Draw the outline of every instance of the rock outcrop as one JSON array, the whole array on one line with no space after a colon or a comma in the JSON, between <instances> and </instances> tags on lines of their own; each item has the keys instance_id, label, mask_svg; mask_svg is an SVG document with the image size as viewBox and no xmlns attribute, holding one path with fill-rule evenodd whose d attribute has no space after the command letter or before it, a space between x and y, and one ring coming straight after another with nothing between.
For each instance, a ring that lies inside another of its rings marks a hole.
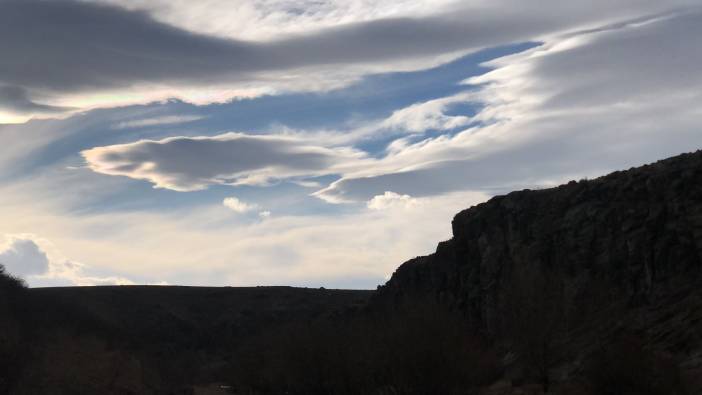
<instances>
[{"instance_id":1,"label":"rock outcrop","mask_svg":"<svg viewBox=\"0 0 702 395\"><path fill-rule=\"evenodd\" d=\"M597 179L576 181L551 189L520 191L497 197L458 213L452 222L453 238L439 244L435 254L415 258L400 266L386 285L380 287L374 298L375 304L394 304L406 299L431 295L463 312L475 327L489 334L496 334L502 318L499 309L516 269L527 267L542 272L558 273L570 302L579 309L597 310L617 301L632 306L651 306L682 289L694 289L699 282L702 265L702 152L698 151L626 171L619 171Z\"/></svg>"}]
</instances>

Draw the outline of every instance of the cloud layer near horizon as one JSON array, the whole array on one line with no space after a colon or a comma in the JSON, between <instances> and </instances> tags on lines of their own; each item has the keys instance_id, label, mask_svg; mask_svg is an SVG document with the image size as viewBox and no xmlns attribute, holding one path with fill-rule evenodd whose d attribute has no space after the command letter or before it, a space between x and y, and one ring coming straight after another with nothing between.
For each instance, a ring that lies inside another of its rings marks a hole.
<instances>
[{"instance_id":1,"label":"cloud layer near horizon","mask_svg":"<svg viewBox=\"0 0 702 395\"><path fill-rule=\"evenodd\" d=\"M10 273L19 277L28 282L30 286L67 286L76 285L81 286L104 285L125 285L134 284L131 280L116 276L93 276L86 274L87 266L63 258L50 242L30 234L6 235L4 244L0 244L0 264Z\"/></svg>"}]
</instances>

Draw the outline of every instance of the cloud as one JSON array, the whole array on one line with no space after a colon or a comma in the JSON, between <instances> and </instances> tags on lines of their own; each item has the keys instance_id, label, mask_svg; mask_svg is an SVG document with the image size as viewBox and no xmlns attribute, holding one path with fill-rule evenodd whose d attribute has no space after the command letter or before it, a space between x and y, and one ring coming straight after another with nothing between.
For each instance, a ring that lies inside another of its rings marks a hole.
<instances>
[{"instance_id":1,"label":"cloud","mask_svg":"<svg viewBox=\"0 0 702 395\"><path fill-rule=\"evenodd\" d=\"M6 238L4 245L0 245L0 263L12 274L22 277L44 274L49 271L49 261L45 252L31 239L23 238L14 236Z\"/></svg>"},{"instance_id":2,"label":"cloud","mask_svg":"<svg viewBox=\"0 0 702 395\"><path fill-rule=\"evenodd\" d=\"M71 110L71 108L54 106L37 103L31 100L27 91L23 88L18 86L0 85L0 108L3 108L7 110L19 112L27 112L43 114L49 114L65 112Z\"/></svg>"},{"instance_id":3,"label":"cloud","mask_svg":"<svg viewBox=\"0 0 702 395\"><path fill-rule=\"evenodd\" d=\"M253 204L249 204L242 201L235 197L228 197L223 200L223 205L228 208L238 213L244 213L256 209L257 205Z\"/></svg>"},{"instance_id":4,"label":"cloud","mask_svg":"<svg viewBox=\"0 0 702 395\"><path fill-rule=\"evenodd\" d=\"M49 241L30 234L21 234L17 235L5 235L5 243L0 245L0 264L4 266L9 273L23 278L32 286L98 285L124 285L135 284L130 280L120 276L97 276L86 274L87 266L82 264L65 259L57 251Z\"/></svg>"},{"instance_id":5,"label":"cloud","mask_svg":"<svg viewBox=\"0 0 702 395\"><path fill-rule=\"evenodd\" d=\"M181 124L184 123L192 122L204 119L206 117L199 115L169 115L157 117L124 121L117 123L114 127L114 129L122 129L137 128L158 126L165 125Z\"/></svg>"},{"instance_id":6,"label":"cloud","mask_svg":"<svg viewBox=\"0 0 702 395\"><path fill-rule=\"evenodd\" d=\"M277 93L276 89L325 89L357 78L365 73L401 70L444 61L457 53L497 43L530 40L544 42L539 47L491 62L487 74L466 81L465 93L415 104L399 111L350 137L329 125L329 136L302 129L272 137L233 133L212 136L164 138L169 127L115 132L109 125L164 119L141 107L89 112L60 121L38 119L23 127L0 126L3 139L0 234L40 231L71 258L65 258L46 242L30 238L49 260L48 273L28 276L32 285L113 283L143 278L183 284L234 285L281 284L328 286L353 278L352 286L374 287L405 259L434 250L436 241L450 236L451 215L496 193L602 174L690 150L702 145L699 129L701 80L695 67L702 62L695 38L702 35L700 16L693 9L658 15L685 2L631 1L562 2L549 0L537 7L523 1L461 2L454 13L383 14L382 19L321 22L312 29L302 28L293 35L230 38L229 33L208 36L184 20L135 6L130 10L64 1L42 2L42 8L29 1L0 1L1 39L0 85L20 87L26 99L40 105L85 107L136 102L173 95L200 102L245 94ZM99 174L121 175L173 190L200 190L212 185L275 185L269 189L256 189L256 203L276 209L269 219L260 207L247 216L234 215L220 201L250 188L215 188L187 195L145 188L147 184ZM334 207L308 197L309 190L293 183L319 188L311 182L328 186L315 195L330 201L359 203ZM92 170L64 171L66 166L77 165L79 149ZM227 126L235 116L212 119L213 131ZM334 147L353 145L372 149L377 158L369 158L355 149ZM455 128L450 134L424 134L426 130ZM387 132L371 143L358 141L379 132ZM458 114L467 102L479 113ZM198 124L184 134L206 134Z\"/></svg>"},{"instance_id":7,"label":"cloud","mask_svg":"<svg viewBox=\"0 0 702 395\"><path fill-rule=\"evenodd\" d=\"M417 200L408 195L401 195L387 190L384 194L375 196L371 200L367 202L367 208L374 210L385 210L391 208L410 208L415 206L418 204Z\"/></svg>"},{"instance_id":8,"label":"cloud","mask_svg":"<svg viewBox=\"0 0 702 395\"><path fill-rule=\"evenodd\" d=\"M696 37L702 33L702 13L695 10L672 15L552 38L541 46L522 53L501 58L488 63L494 70L465 82L475 89L465 100L479 104L481 110L472 117L476 125L453 136L442 136L415 141L397 140L391 144L387 156L355 174L351 173L314 194L328 201L366 201L388 190L417 197L443 194L459 190L477 190L493 193L566 181L570 179L604 174L612 170L631 167L702 147L702 137L697 123L702 110L702 77L694 66L702 62L702 52L696 49Z\"/></svg>"},{"instance_id":9,"label":"cloud","mask_svg":"<svg viewBox=\"0 0 702 395\"><path fill-rule=\"evenodd\" d=\"M0 85L16 87L29 96L12 107L4 106L3 111L28 116L35 115L49 108L55 110L66 107L91 108L166 99L176 97L198 103L219 101L292 89L306 91L337 87L369 73L425 68L477 49L538 38L567 30L586 28L673 9L695 3L690 0L675 0L662 5L658 2L618 1L577 2L545 4L536 9L530 4L514 0L490 2L458 2L439 8L438 13L419 12L411 16L393 12L380 12L375 20L335 21L317 24L300 32L264 41L208 35L156 20L153 13L161 15L151 7L123 7L76 1L7 0L0 2L0 36L9 38L0 42ZM44 98L39 105L34 96ZM27 33L26 26L33 26L32 31Z\"/></svg>"},{"instance_id":10,"label":"cloud","mask_svg":"<svg viewBox=\"0 0 702 395\"><path fill-rule=\"evenodd\" d=\"M455 213L471 205L485 200L487 195L471 192L421 199L418 205L406 209L335 211L310 215L296 215L277 213L263 220L243 223L221 204L156 212L129 211L113 213L89 213L71 217L62 209L43 201L29 200L20 195L14 198L25 201L25 205L5 214L0 225L0 234L10 229L42 229L42 236L55 242L70 260L39 243L53 262L85 262L80 277L84 283L97 281L86 277L122 277L135 281L152 283L163 280L171 284L251 286L258 285L340 286L356 288L376 288L402 262L417 255L432 252L437 241L450 237L450 220ZM43 277L30 279L30 286L43 286L57 283ZM8 191L1 187L0 207L7 207ZM62 284L75 284L75 280L67 280Z\"/></svg>"},{"instance_id":11,"label":"cloud","mask_svg":"<svg viewBox=\"0 0 702 395\"><path fill-rule=\"evenodd\" d=\"M274 181L299 176L312 176L339 173L357 165L365 157L362 153L350 149L313 146L298 138L279 136L257 136L238 133L229 133L211 137L173 137L157 141L143 140L133 143L94 148L81 152L91 170L102 174L126 176L131 178L150 181L155 187L183 191L202 190L211 185L223 184L230 185L265 185Z\"/></svg>"},{"instance_id":12,"label":"cloud","mask_svg":"<svg viewBox=\"0 0 702 395\"><path fill-rule=\"evenodd\" d=\"M130 9L150 12L156 20L194 32L216 36L222 38L236 38L260 41L269 40L289 34L297 34L332 26L394 17L430 15L453 3L453 0L396 0L379 2L363 0L280 0L272 1L242 0L235 2L227 0L202 0L195 2L188 0L91 0L97 3L112 4Z\"/></svg>"},{"instance_id":13,"label":"cloud","mask_svg":"<svg viewBox=\"0 0 702 395\"><path fill-rule=\"evenodd\" d=\"M381 128L400 130L412 133L423 133L429 130L451 130L468 125L471 121L470 117L462 115L447 115L446 113L452 105L459 103L462 104L466 103L469 96L464 93L453 96L431 100L426 102L419 103L394 111L392 115L382 122Z\"/></svg>"}]
</instances>

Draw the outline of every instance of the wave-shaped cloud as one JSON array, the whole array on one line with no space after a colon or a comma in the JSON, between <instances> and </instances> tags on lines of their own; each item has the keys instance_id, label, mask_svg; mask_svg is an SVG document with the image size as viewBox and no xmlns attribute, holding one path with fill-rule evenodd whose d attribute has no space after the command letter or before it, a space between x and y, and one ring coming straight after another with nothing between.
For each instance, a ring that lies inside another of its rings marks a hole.
<instances>
[{"instance_id":1,"label":"wave-shaped cloud","mask_svg":"<svg viewBox=\"0 0 702 395\"><path fill-rule=\"evenodd\" d=\"M81 152L91 170L103 174L124 176L151 182L158 188L164 188L180 191L192 191L204 189L211 185L265 185L275 181L296 177L311 177L345 172L362 162L366 155L361 152L346 148L328 148L312 145L308 142L293 137L249 135L240 133L227 133L218 136L186 137L173 137L157 141L145 140L132 143L94 148Z\"/></svg>"},{"instance_id":2,"label":"wave-shaped cloud","mask_svg":"<svg viewBox=\"0 0 702 395\"><path fill-rule=\"evenodd\" d=\"M702 135L699 131L699 115L702 111L702 77L697 67L702 61L702 52L696 49L697 39L702 33L702 13L693 11L555 38L537 48L490 62L494 70L465 82L479 89L466 97L481 104L482 110L471 119L481 124L450 137L428 138L412 144L400 140L392 145L388 155L360 174L349 174L315 194L328 201L366 201L389 190L413 196L437 195L459 190L481 190L493 193L518 188L547 185L573 178L602 174L614 169L628 167L702 147Z\"/></svg>"},{"instance_id":3,"label":"wave-shaped cloud","mask_svg":"<svg viewBox=\"0 0 702 395\"><path fill-rule=\"evenodd\" d=\"M576 29L694 4L693 0L674 0L663 5L629 0L625 1L569 2L552 1L537 8L521 1L507 0L485 3L460 2L443 8L440 14L419 14L415 17L384 17L380 19L333 25L263 41L246 40L213 36L158 21L149 11L118 1L113 6L81 1L61 0L48 2L35 0L8 0L0 2L0 51L0 85L19 89L26 97L12 106L3 105L2 111L28 115L74 107L87 108L177 97L197 102L220 101L234 97L273 92L277 89L311 90L328 89L367 73L425 67L461 53L502 44L527 41L567 29Z\"/></svg>"}]
</instances>

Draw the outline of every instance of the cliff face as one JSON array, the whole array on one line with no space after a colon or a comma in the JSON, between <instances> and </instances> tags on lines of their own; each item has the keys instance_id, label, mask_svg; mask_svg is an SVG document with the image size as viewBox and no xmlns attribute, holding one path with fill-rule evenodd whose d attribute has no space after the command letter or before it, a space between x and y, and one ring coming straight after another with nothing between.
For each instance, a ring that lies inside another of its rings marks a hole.
<instances>
[{"instance_id":1,"label":"cliff face","mask_svg":"<svg viewBox=\"0 0 702 395\"><path fill-rule=\"evenodd\" d=\"M475 327L489 334L496 332L501 320L499 307L509 289L510 281L521 267L557 274L570 301L581 310L595 310L615 301L623 301L629 306L652 306L681 289L694 289L699 280L702 267L702 152L683 155L638 168L616 172L594 180L574 181L556 188L513 192L460 212L452 221L453 239L440 243L435 254L413 259L400 266L386 285L382 286L374 298L375 303L397 303L407 298L432 296L464 312Z\"/></svg>"}]
</instances>

